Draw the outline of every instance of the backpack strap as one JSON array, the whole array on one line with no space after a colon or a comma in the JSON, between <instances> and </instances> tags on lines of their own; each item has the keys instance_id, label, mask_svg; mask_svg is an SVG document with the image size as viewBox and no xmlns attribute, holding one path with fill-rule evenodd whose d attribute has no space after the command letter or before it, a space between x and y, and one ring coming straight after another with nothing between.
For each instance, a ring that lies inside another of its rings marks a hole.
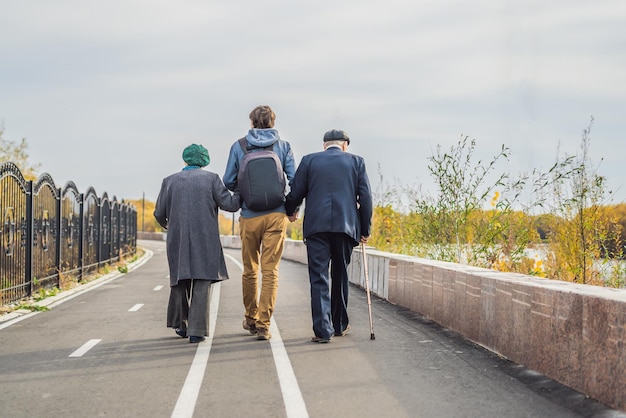
<instances>
[{"instance_id":1,"label":"backpack strap","mask_svg":"<svg viewBox=\"0 0 626 418\"><path fill-rule=\"evenodd\" d=\"M259 149L267 150L268 149L273 149L274 143L268 145L264 147L257 146L249 144L248 143L246 139L246 137L243 137L238 140L238 142L240 146L244 152L244 154L246 154L252 150Z\"/></svg>"},{"instance_id":2,"label":"backpack strap","mask_svg":"<svg viewBox=\"0 0 626 418\"><path fill-rule=\"evenodd\" d=\"M249 152L249 151L247 142L246 137L243 137L238 140L238 141L245 155L246 154Z\"/></svg>"}]
</instances>

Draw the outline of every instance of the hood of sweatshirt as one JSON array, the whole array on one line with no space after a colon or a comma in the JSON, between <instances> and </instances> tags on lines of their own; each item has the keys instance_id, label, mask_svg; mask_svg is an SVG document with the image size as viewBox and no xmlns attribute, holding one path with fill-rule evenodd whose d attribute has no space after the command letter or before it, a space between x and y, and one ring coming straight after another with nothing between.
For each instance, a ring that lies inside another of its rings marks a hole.
<instances>
[{"instance_id":1,"label":"hood of sweatshirt","mask_svg":"<svg viewBox=\"0 0 626 418\"><path fill-rule=\"evenodd\" d=\"M253 128L248 131L246 138L249 144L258 147L266 147L273 144L280 139L279 134L277 130L272 128L264 129L259 129Z\"/></svg>"}]
</instances>

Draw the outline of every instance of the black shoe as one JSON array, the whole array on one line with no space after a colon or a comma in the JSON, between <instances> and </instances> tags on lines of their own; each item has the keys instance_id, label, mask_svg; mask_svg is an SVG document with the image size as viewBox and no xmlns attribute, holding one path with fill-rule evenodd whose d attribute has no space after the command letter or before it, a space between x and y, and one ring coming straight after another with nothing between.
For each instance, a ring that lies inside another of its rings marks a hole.
<instances>
[{"instance_id":1,"label":"black shoe","mask_svg":"<svg viewBox=\"0 0 626 418\"><path fill-rule=\"evenodd\" d=\"M331 338L324 338L316 336L315 336L311 338L311 342L320 343L326 343L330 342Z\"/></svg>"},{"instance_id":2,"label":"black shoe","mask_svg":"<svg viewBox=\"0 0 626 418\"><path fill-rule=\"evenodd\" d=\"M351 326L348 324L345 329L341 332L335 332L334 335L337 336L344 336L348 334L351 329Z\"/></svg>"},{"instance_id":3,"label":"black shoe","mask_svg":"<svg viewBox=\"0 0 626 418\"><path fill-rule=\"evenodd\" d=\"M182 331L181 329L177 328L175 329L175 333L179 336L183 338L187 338L187 334L186 331Z\"/></svg>"},{"instance_id":4,"label":"black shoe","mask_svg":"<svg viewBox=\"0 0 626 418\"><path fill-rule=\"evenodd\" d=\"M201 342L205 340L205 337L203 336L190 336L189 338L189 342L192 343L197 343Z\"/></svg>"}]
</instances>

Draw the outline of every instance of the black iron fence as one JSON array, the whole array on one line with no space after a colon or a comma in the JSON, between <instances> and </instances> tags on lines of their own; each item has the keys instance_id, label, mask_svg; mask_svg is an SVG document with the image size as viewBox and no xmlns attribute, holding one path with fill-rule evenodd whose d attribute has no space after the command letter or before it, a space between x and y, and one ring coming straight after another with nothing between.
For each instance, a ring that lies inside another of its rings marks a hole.
<instances>
[{"instance_id":1,"label":"black iron fence","mask_svg":"<svg viewBox=\"0 0 626 418\"><path fill-rule=\"evenodd\" d=\"M0 164L0 219L2 227L0 233L0 303L4 305L32 295L40 290L66 286L66 281L80 281L87 274L102 266L120 260L123 256L136 253L137 229L137 212L134 206L109 198L105 192L100 198L91 186L84 195L80 193L73 182L67 182L63 188L57 188L48 173L41 174L36 181L27 181L17 166L10 162Z\"/></svg>"}]
</instances>

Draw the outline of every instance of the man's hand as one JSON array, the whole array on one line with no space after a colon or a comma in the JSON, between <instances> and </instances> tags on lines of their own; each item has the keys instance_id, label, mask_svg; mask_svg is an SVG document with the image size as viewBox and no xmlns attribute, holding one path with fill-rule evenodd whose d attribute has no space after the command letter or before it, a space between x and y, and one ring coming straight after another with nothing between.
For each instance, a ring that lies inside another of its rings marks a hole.
<instances>
[{"instance_id":1,"label":"man's hand","mask_svg":"<svg viewBox=\"0 0 626 418\"><path fill-rule=\"evenodd\" d=\"M293 222L297 220L298 218L298 214L297 212L291 215L288 215L288 218L290 222Z\"/></svg>"},{"instance_id":2,"label":"man's hand","mask_svg":"<svg viewBox=\"0 0 626 418\"><path fill-rule=\"evenodd\" d=\"M369 236L361 236L360 241L362 243L367 243L369 238Z\"/></svg>"}]
</instances>

